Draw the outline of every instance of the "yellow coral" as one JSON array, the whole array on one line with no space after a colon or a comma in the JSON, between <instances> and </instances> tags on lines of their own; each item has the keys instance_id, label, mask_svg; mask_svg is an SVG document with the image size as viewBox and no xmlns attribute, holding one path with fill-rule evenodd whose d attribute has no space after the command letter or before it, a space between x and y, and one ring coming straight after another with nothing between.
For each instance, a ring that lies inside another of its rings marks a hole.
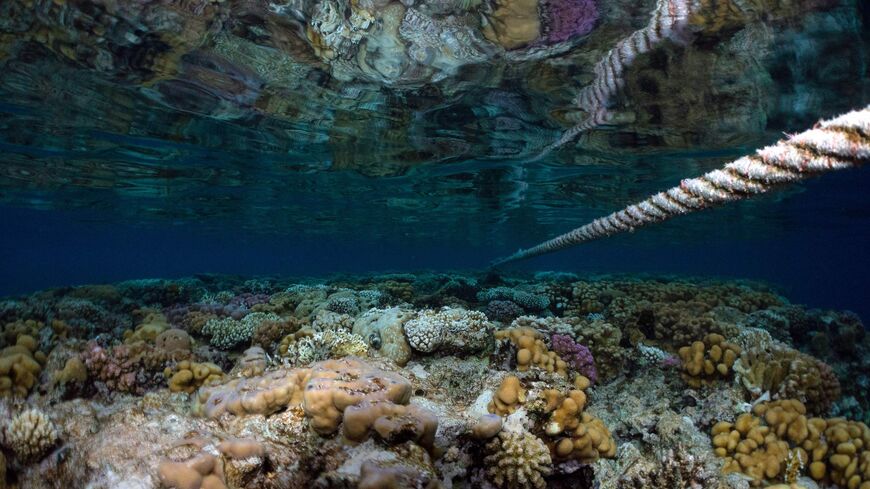
<instances>
[{"instance_id":1,"label":"yellow coral","mask_svg":"<svg viewBox=\"0 0 870 489\"><path fill-rule=\"evenodd\" d=\"M535 329L524 327L519 327L498 331L494 334L497 340L509 340L517 349L516 357L517 365L517 370L522 372L529 370L533 365L550 372L555 372L561 375L567 375L567 363L554 352L550 351L543 340L543 335Z\"/></svg>"},{"instance_id":2,"label":"yellow coral","mask_svg":"<svg viewBox=\"0 0 870 489\"><path fill-rule=\"evenodd\" d=\"M503 416L513 413L521 403L525 403L525 390L516 376L507 376L503 380L488 406L489 412Z\"/></svg>"},{"instance_id":3,"label":"yellow coral","mask_svg":"<svg viewBox=\"0 0 870 489\"><path fill-rule=\"evenodd\" d=\"M192 393L204 385L212 385L218 383L223 380L224 375L220 367L212 363L199 363L187 361L181 361L173 368L167 367L164 371L164 375L168 380L169 389L173 392L181 392Z\"/></svg>"},{"instance_id":4,"label":"yellow coral","mask_svg":"<svg viewBox=\"0 0 870 489\"><path fill-rule=\"evenodd\" d=\"M678 352L682 361L683 371L683 377L690 386L696 388L716 380L728 378L732 374L732 369L741 352L740 346L725 341L725 338L721 335L713 333L706 336L703 341L697 341L688 346L681 347Z\"/></svg>"},{"instance_id":5,"label":"yellow coral","mask_svg":"<svg viewBox=\"0 0 870 489\"><path fill-rule=\"evenodd\" d=\"M42 365L45 361L45 355L36 350L37 346L35 339L28 335L19 335L15 345L0 350L0 395L11 395L25 397L33 387L37 384L39 375L42 369Z\"/></svg>"},{"instance_id":6,"label":"yellow coral","mask_svg":"<svg viewBox=\"0 0 870 489\"><path fill-rule=\"evenodd\" d=\"M842 418L807 418L804 404L796 400L781 400L757 405L752 414L746 413L738 417L735 423L721 422L714 425L712 433L715 453L725 459L724 472L740 472L752 478L756 484L785 475L787 481L794 481L799 471L806 468L809 476L818 481L830 482L840 487L852 489L868 489L870 482L870 431L864 423L849 421Z\"/></svg>"}]
</instances>

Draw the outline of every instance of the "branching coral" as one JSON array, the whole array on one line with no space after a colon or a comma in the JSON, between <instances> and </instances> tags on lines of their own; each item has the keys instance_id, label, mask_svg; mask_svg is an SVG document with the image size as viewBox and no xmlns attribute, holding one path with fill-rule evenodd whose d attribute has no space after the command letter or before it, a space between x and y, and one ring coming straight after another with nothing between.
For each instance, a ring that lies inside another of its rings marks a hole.
<instances>
[{"instance_id":1,"label":"branching coral","mask_svg":"<svg viewBox=\"0 0 870 489\"><path fill-rule=\"evenodd\" d=\"M313 331L309 329L302 329L293 334L286 336L281 342L278 348L278 354L288 363L292 365L306 365L316 361L325 360L331 358L340 358L351 355L364 356L368 353L368 346L361 336L341 330L335 330Z\"/></svg>"},{"instance_id":2,"label":"branching coral","mask_svg":"<svg viewBox=\"0 0 870 489\"><path fill-rule=\"evenodd\" d=\"M544 477L552 473L552 462L549 450L544 442L524 429L509 424L510 428L504 429L486 445L487 454L484 460L487 465L487 477L500 488L530 489L542 489L547 486Z\"/></svg>"},{"instance_id":3,"label":"branching coral","mask_svg":"<svg viewBox=\"0 0 870 489\"><path fill-rule=\"evenodd\" d=\"M45 413L37 409L29 409L12 418L4 428L4 444L21 460L27 462L39 459L58 442L58 432L53 422Z\"/></svg>"},{"instance_id":4,"label":"branching coral","mask_svg":"<svg viewBox=\"0 0 870 489\"><path fill-rule=\"evenodd\" d=\"M591 351L587 347L575 342L569 335L554 334L551 338L551 345L553 349L568 365L572 370L586 377L593 383L597 381L597 372L594 360Z\"/></svg>"}]
</instances>

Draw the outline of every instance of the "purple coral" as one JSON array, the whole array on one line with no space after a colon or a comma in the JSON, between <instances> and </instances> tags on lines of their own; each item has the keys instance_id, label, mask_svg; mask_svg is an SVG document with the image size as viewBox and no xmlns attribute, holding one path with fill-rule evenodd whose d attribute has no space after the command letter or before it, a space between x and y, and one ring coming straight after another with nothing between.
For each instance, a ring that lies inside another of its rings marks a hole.
<instances>
[{"instance_id":1,"label":"purple coral","mask_svg":"<svg viewBox=\"0 0 870 489\"><path fill-rule=\"evenodd\" d=\"M565 41L573 37L585 35L592 30L599 15L595 0L546 0L540 4L544 22L544 43L553 44Z\"/></svg>"},{"instance_id":2,"label":"purple coral","mask_svg":"<svg viewBox=\"0 0 870 489\"><path fill-rule=\"evenodd\" d=\"M553 334L551 338L552 349L575 371L588 378L594 384L597 380L597 371L591 351L586 346L576 343L570 336L562 334Z\"/></svg>"}]
</instances>

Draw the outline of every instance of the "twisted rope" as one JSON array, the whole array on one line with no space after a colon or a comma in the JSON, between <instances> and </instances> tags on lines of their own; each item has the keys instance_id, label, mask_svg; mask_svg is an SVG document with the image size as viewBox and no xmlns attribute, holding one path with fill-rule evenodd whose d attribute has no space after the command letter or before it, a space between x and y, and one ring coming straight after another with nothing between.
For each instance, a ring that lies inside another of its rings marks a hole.
<instances>
[{"instance_id":1,"label":"twisted rope","mask_svg":"<svg viewBox=\"0 0 870 489\"><path fill-rule=\"evenodd\" d=\"M610 122L612 115L607 108L611 100L624 85L624 72L639 55L651 51L666 39L676 40L682 36L693 7L692 0L658 0L650 20L646 26L618 42L593 68L594 78L592 82L578 93L573 102L588 114L587 118L563 133L560 139L545 148L534 160L539 160L554 150L573 140L580 134Z\"/></svg>"},{"instance_id":2,"label":"twisted rope","mask_svg":"<svg viewBox=\"0 0 870 489\"><path fill-rule=\"evenodd\" d=\"M739 200L830 171L856 167L870 161L870 106L827 121L821 121L814 128L757 151L755 155L746 156L699 177L684 180L677 186L564 234L496 261L495 265L532 257L634 229L681 215Z\"/></svg>"}]
</instances>

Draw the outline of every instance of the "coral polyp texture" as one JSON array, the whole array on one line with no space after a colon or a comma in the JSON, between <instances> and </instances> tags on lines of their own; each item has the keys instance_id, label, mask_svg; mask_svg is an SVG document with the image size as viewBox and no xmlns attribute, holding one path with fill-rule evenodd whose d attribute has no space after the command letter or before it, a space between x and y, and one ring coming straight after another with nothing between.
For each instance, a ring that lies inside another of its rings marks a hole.
<instances>
[{"instance_id":1,"label":"coral polyp texture","mask_svg":"<svg viewBox=\"0 0 870 489\"><path fill-rule=\"evenodd\" d=\"M3 312L0 407L0 480L7 487L277 488L281 487L450 488L653 488L710 487L732 489L773 486L867 489L870 433L866 426L868 373L860 361L870 350L861 319L852 313L810 309L791 303L764 283L657 277L643 280L603 276L590 280L569 274L500 275L429 274L344 276L334 279L251 279L219 276L62 289L6 299ZM101 332L75 326L94 313L83 301L99 302L112 327ZM490 318L486 311L506 309L504 317Z\"/></svg>"},{"instance_id":2,"label":"coral polyp texture","mask_svg":"<svg viewBox=\"0 0 870 489\"><path fill-rule=\"evenodd\" d=\"M685 179L677 186L554 238L496 261L496 265L556 251L592 240L606 237L689 213L725 204L768 192L828 172L858 167L870 161L870 106L819 123L814 128L791 136L786 139L757 151L755 155L746 156L696 178Z\"/></svg>"}]
</instances>

